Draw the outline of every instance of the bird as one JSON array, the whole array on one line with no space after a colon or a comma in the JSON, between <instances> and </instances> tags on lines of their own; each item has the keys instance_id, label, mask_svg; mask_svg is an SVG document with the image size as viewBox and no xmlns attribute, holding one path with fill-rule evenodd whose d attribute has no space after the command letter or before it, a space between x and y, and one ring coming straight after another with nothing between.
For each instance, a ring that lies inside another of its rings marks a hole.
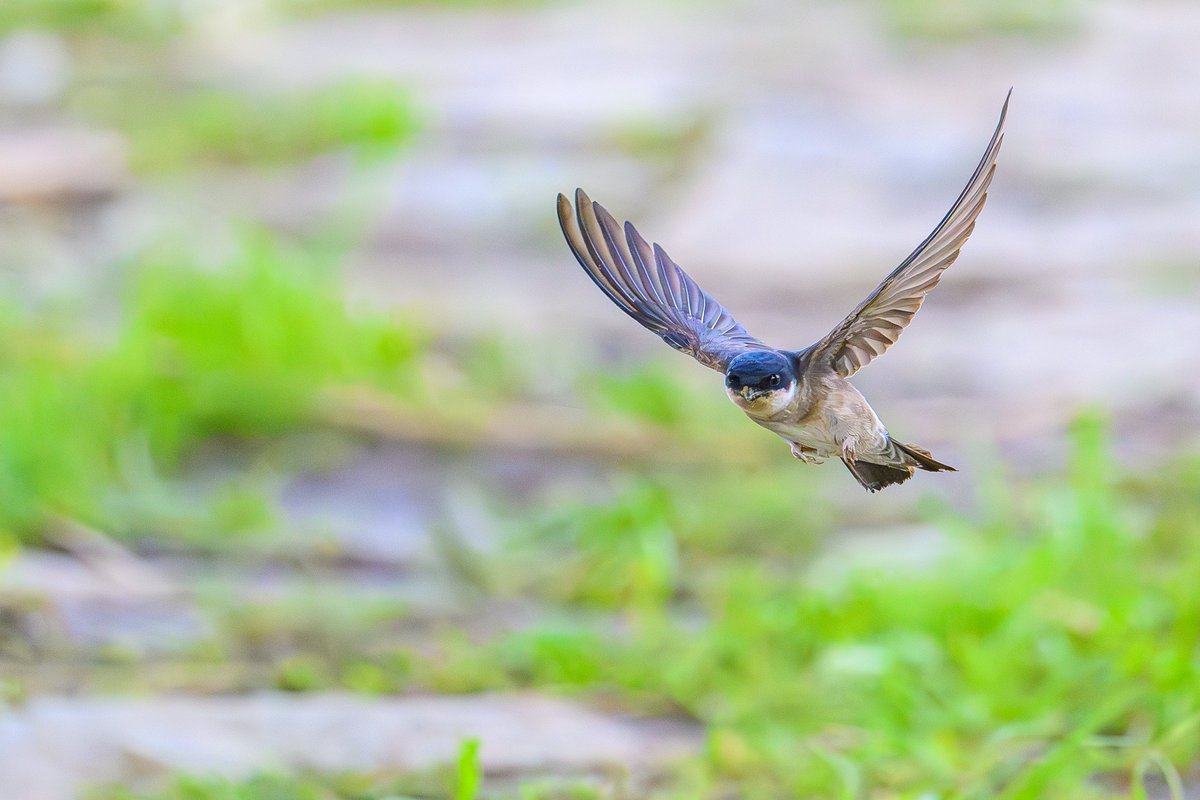
<instances>
[{"instance_id":1,"label":"bird","mask_svg":"<svg viewBox=\"0 0 1200 800\"><path fill-rule=\"evenodd\" d=\"M1000 150L1011 92L1010 88L991 139L964 189L936 227L880 284L822 339L800 350L776 349L755 338L718 302L673 261L659 244L650 245L628 220L621 227L613 216L581 189L576 190L574 207L563 193L557 196L557 215L568 246L587 275L616 306L676 350L723 374L728 398L754 422L786 440L794 457L806 463L821 463L828 458L839 458L862 487L872 493L910 479L917 469L930 472L956 471L920 447L895 440L864 396L848 379L894 344L967 241L986 200Z\"/></svg>"}]
</instances>

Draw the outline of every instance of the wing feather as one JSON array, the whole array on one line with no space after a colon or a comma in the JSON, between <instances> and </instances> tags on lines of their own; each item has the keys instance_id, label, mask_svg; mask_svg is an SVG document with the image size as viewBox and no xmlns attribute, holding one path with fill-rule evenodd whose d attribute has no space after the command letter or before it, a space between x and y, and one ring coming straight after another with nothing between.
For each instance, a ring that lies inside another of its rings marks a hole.
<instances>
[{"instance_id":1,"label":"wing feather","mask_svg":"<svg viewBox=\"0 0 1200 800\"><path fill-rule=\"evenodd\" d=\"M976 169L950 210L925 240L848 316L825 337L808 349L814 362L824 362L840 375L848 377L884 352L895 342L922 305L925 297L938 283L945 269L954 262L974 229L976 220L986 201L987 191L995 171L997 157L1003 140L1003 131L1009 100L1007 96L995 131Z\"/></svg>"},{"instance_id":2,"label":"wing feather","mask_svg":"<svg viewBox=\"0 0 1200 800\"><path fill-rule=\"evenodd\" d=\"M593 201L580 189L576 191L575 206L561 193L557 201L558 216L566 240L577 260L592 280L620 309L675 348L691 355L706 366L722 372L733 357L748 350L769 348L746 332L720 303L705 291L656 244L649 245L629 221L622 228L603 206Z\"/></svg>"}]
</instances>

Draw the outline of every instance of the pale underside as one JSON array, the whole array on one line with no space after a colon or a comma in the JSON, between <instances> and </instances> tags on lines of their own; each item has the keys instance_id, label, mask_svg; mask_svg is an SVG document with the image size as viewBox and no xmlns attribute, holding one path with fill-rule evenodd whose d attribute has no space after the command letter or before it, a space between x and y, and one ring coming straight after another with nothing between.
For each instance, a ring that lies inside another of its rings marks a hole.
<instances>
[{"instance_id":1,"label":"pale underside","mask_svg":"<svg viewBox=\"0 0 1200 800\"><path fill-rule=\"evenodd\" d=\"M777 398L766 396L750 403L733 393L728 395L753 421L777 434L787 442L799 445L818 458L842 457L848 445L857 459L882 464L894 464L897 458L894 448L890 445L887 430L863 395L850 382L830 375L820 391L813 391L807 386L777 393Z\"/></svg>"}]
</instances>

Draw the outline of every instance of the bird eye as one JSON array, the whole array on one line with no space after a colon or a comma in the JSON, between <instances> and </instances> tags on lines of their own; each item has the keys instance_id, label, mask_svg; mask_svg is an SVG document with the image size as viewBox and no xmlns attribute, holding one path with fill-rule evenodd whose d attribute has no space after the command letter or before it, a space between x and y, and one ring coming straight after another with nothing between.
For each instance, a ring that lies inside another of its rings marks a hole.
<instances>
[{"instance_id":1,"label":"bird eye","mask_svg":"<svg viewBox=\"0 0 1200 800\"><path fill-rule=\"evenodd\" d=\"M768 384L773 387L778 386L780 383L781 377L777 374L771 374L768 379Z\"/></svg>"}]
</instances>

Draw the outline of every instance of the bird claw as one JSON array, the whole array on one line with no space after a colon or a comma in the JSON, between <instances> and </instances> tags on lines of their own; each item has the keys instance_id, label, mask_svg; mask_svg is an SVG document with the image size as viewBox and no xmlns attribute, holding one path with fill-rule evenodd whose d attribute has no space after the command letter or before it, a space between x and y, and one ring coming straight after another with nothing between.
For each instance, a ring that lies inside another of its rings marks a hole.
<instances>
[{"instance_id":1,"label":"bird claw","mask_svg":"<svg viewBox=\"0 0 1200 800\"><path fill-rule=\"evenodd\" d=\"M807 464L823 464L825 459L815 454L815 451L792 442L791 445L791 454L797 459Z\"/></svg>"},{"instance_id":2,"label":"bird claw","mask_svg":"<svg viewBox=\"0 0 1200 800\"><path fill-rule=\"evenodd\" d=\"M842 445L842 458L849 462L853 462L857 460L855 442L852 440L845 440Z\"/></svg>"}]
</instances>

